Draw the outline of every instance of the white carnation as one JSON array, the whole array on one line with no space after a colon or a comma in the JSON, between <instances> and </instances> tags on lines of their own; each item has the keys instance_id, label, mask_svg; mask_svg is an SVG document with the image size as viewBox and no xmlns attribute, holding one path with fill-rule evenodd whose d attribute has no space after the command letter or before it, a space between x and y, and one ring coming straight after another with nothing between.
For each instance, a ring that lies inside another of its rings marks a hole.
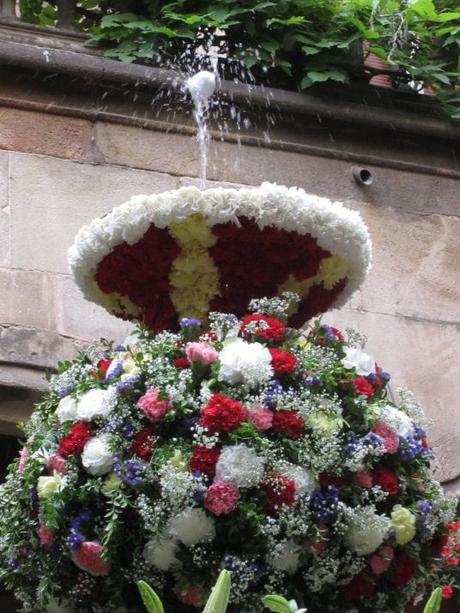
<instances>
[{"instance_id":1,"label":"white carnation","mask_svg":"<svg viewBox=\"0 0 460 613\"><path fill-rule=\"evenodd\" d=\"M146 545L143 552L143 556L145 560L160 570L166 571L173 566L177 566L179 562L176 556L178 545L176 541L163 534L159 538L149 541Z\"/></svg>"},{"instance_id":2,"label":"white carnation","mask_svg":"<svg viewBox=\"0 0 460 613\"><path fill-rule=\"evenodd\" d=\"M223 380L232 385L241 384L255 386L269 380L273 375L273 369L271 365L271 355L269 349L258 342L250 343L238 338L232 339L224 346L219 355L220 365L220 373Z\"/></svg>"},{"instance_id":3,"label":"white carnation","mask_svg":"<svg viewBox=\"0 0 460 613\"><path fill-rule=\"evenodd\" d=\"M112 470L114 462L112 453L109 448L108 441L108 435L103 434L99 436L91 438L84 447L81 458L84 468L91 474L96 476L106 474Z\"/></svg>"},{"instance_id":4,"label":"white carnation","mask_svg":"<svg viewBox=\"0 0 460 613\"><path fill-rule=\"evenodd\" d=\"M171 536L179 540L185 545L190 547L199 542L212 540L215 536L215 529L214 520L208 516L204 510L199 508L189 508L171 519L168 523L168 530Z\"/></svg>"},{"instance_id":5,"label":"white carnation","mask_svg":"<svg viewBox=\"0 0 460 613\"><path fill-rule=\"evenodd\" d=\"M77 410L78 404L76 400L70 396L65 396L67 397L62 398L59 403L55 413L60 423L63 423L67 421L75 421L77 418Z\"/></svg>"},{"instance_id":6,"label":"white carnation","mask_svg":"<svg viewBox=\"0 0 460 613\"><path fill-rule=\"evenodd\" d=\"M391 522L389 518L383 515L377 514L372 506L357 508L350 512L347 531L344 539L347 546L359 555L368 555L374 552L381 544L386 537L391 526Z\"/></svg>"},{"instance_id":7,"label":"white carnation","mask_svg":"<svg viewBox=\"0 0 460 613\"><path fill-rule=\"evenodd\" d=\"M221 480L234 483L238 488L244 488L253 487L259 484L262 479L264 471L264 464L263 459L259 457L253 449L243 444L224 447L219 457L216 467L216 480Z\"/></svg>"},{"instance_id":8,"label":"white carnation","mask_svg":"<svg viewBox=\"0 0 460 613\"><path fill-rule=\"evenodd\" d=\"M299 566L300 548L294 541L286 541L280 548L276 548L275 552L267 558L267 561L274 569L292 574L296 572Z\"/></svg>"},{"instance_id":9,"label":"white carnation","mask_svg":"<svg viewBox=\"0 0 460 613\"><path fill-rule=\"evenodd\" d=\"M91 389L82 396L79 401L76 415L77 419L85 421L90 421L96 417L108 415L113 408L115 399L115 393L113 389L106 390L100 389Z\"/></svg>"},{"instance_id":10,"label":"white carnation","mask_svg":"<svg viewBox=\"0 0 460 613\"><path fill-rule=\"evenodd\" d=\"M297 496L301 496L313 490L315 486L314 480L311 472L299 466L285 462L279 465L277 469L280 474L287 477L295 482Z\"/></svg>"},{"instance_id":11,"label":"white carnation","mask_svg":"<svg viewBox=\"0 0 460 613\"><path fill-rule=\"evenodd\" d=\"M414 429L414 425L409 416L397 408L390 405L386 405L380 409L380 418L391 426L399 436L407 436L413 434Z\"/></svg>"},{"instance_id":12,"label":"white carnation","mask_svg":"<svg viewBox=\"0 0 460 613\"><path fill-rule=\"evenodd\" d=\"M358 375L365 376L375 372L375 361L373 357L364 352L360 349L355 347L348 347L345 351L346 354L342 361L344 368L349 369L355 368Z\"/></svg>"}]
</instances>

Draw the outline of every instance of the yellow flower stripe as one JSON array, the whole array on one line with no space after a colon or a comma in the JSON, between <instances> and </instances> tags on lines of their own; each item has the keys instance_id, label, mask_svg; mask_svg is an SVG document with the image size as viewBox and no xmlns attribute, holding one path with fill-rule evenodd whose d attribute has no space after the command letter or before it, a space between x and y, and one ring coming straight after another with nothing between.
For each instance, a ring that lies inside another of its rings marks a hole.
<instances>
[{"instance_id":1,"label":"yellow flower stripe","mask_svg":"<svg viewBox=\"0 0 460 613\"><path fill-rule=\"evenodd\" d=\"M202 320L206 319L210 302L219 292L219 273L207 249L216 243L217 239L214 235L201 214L195 214L184 220L170 225L169 231L181 248L181 252L174 262L169 277L169 281L172 286L171 299L179 317L196 317Z\"/></svg>"},{"instance_id":2,"label":"yellow flower stripe","mask_svg":"<svg viewBox=\"0 0 460 613\"><path fill-rule=\"evenodd\" d=\"M295 292L303 298L307 298L312 286L322 283L326 289L332 289L337 282L346 277L350 269L350 264L345 260L337 256L331 256L322 260L320 264L319 270L317 275L302 281L298 281L292 273L286 281L278 286L278 293L288 291ZM291 304L289 315L295 314L298 309L298 304Z\"/></svg>"}]
</instances>

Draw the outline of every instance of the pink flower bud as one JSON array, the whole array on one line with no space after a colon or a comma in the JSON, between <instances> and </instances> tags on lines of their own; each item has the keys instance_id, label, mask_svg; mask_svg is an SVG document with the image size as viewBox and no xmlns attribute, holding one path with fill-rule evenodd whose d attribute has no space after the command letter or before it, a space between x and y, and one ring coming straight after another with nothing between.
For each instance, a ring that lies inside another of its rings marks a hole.
<instances>
[{"instance_id":1,"label":"pink flower bud","mask_svg":"<svg viewBox=\"0 0 460 613\"><path fill-rule=\"evenodd\" d=\"M108 565L102 560L102 546L100 543L93 541L85 541L80 546L72 555L72 560L78 567L94 576L106 575L110 569Z\"/></svg>"},{"instance_id":2,"label":"pink flower bud","mask_svg":"<svg viewBox=\"0 0 460 613\"><path fill-rule=\"evenodd\" d=\"M189 342L186 347L186 356L190 362L197 362L205 366L207 366L215 362L218 357L218 353L216 349L207 343L203 342Z\"/></svg>"}]
</instances>

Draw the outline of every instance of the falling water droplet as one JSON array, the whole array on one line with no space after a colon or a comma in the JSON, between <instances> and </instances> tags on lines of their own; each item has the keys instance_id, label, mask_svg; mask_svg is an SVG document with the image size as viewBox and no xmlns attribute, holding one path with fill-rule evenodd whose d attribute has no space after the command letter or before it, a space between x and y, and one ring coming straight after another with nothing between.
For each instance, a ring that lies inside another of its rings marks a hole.
<instances>
[{"instance_id":1,"label":"falling water droplet","mask_svg":"<svg viewBox=\"0 0 460 613\"><path fill-rule=\"evenodd\" d=\"M207 118L209 107L209 100L214 93L216 86L216 77L214 73L209 71L203 70L190 77L186 82L186 86L191 95L194 105L194 116L198 129L197 138L200 150L200 189L206 189L206 175L210 137L207 125Z\"/></svg>"}]
</instances>

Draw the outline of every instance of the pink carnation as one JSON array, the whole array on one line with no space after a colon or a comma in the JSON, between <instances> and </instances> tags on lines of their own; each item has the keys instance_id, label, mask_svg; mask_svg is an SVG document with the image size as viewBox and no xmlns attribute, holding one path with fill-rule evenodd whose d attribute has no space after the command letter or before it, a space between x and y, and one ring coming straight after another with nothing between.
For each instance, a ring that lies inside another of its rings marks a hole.
<instances>
[{"instance_id":1,"label":"pink carnation","mask_svg":"<svg viewBox=\"0 0 460 613\"><path fill-rule=\"evenodd\" d=\"M206 495L204 505L210 512L216 515L228 514L236 508L239 500L239 494L237 489L233 484L222 481L215 481L209 488Z\"/></svg>"},{"instance_id":2,"label":"pink carnation","mask_svg":"<svg viewBox=\"0 0 460 613\"><path fill-rule=\"evenodd\" d=\"M144 414L150 421L154 423L162 420L165 416L172 406L167 400L158 400L159 393L159 389L150 389L137 401L137 406L141 408Z\"/></svg>"},{"instance_id":3,"label":"pink carnation","mask_svg":"<svg viewBox=\"0 0 460 613\"><path fill-rule=\"evenodd\" d=\"M395 431L391 427L391 426L384 422L378 421L373 425L372 431L379 436L384 440L384 444L386 451L390 454L396 453L399 447L399 438Z\"/></svg>"},{"instance_id":4,"label":"pink carnation","mask_svg":"<svg viewBox=\"0 0 460 613\"><path fill-rule=\"evenodd\" d=\"M50 550L53 548L54 538L54 533L41 522L38 529L38 534L41 546L46 550Z\"/></svg>"},{"instance_id":5,"label":"pink carnation","mask_svg":"<svg viewBox=\"0 0 460 613\"><path fill-rule=\"evenodd\" d=\"M353 475L353 479L356 484L363 488L367 489L371 488L373 484L373 480L372 475L369 470L363 469L358 471Z\"/></svg>"},{"instance_id":6,"label":"pink carnation","mask_svg":"<svg viewBox=\"0 0 460 613\"><path fill-rule=\"evenodd\" d=\"M392 547L388 546L383 546L378 553L372 555L369 559L369 563L372 570L374 574L379 575L385 572L389 567L394 557L394 553Z\"/></svg>"},{"instance_id":7,"label":"pink carnation","mask_svg":"<svg viewBox=\"0 0 460 613\"><path fill-rule=\"evenodd\" d=\"M61 475L65 475L67 471L65 459L61 456L57 454L53 454L48 458L47 467L49 474L52 475L56 472Z\"/></svg>"},{"instance_id":8,"label":"pink carnation","mask_svg":"<svg viewBox=\"0 0 460 613\"><path fill-rule=\"evenodd\" d=\"M24 447L21 449L20 456L18 466L18 472L23 474L25 470L25 466L30 453L28 447Z\"/></svg>"},{"instance_id":9,"label":"pink carnation","mask_svg":"<svg viewBox=\"0 0 460 613\"><path fill-rule=\"evenodd\" d=\"M94 576L106 575L110 569L108 565L102 560L102 545L95 541L85 541L80 546L72 555L73 562L81 569Z\"/></svg>"},{"instance_id":10,"label":"pink carnation","mask_svg":"<svg viewBox=\"0 0 460 613\"><path fill-rule=\"evenodd\" d=\"M176 595L179 601L187 605L198 608L204 605L206 601L206 593L201 586L188 585L188 586L176 589Z\"/></svg>"},{"instance_id":11,"label":"pink carnation","mask_svg":"<svg viewBox=\"0 0 460 613\"><path fill-rule=\"evenodd\" d=\"M270 429L272 425L273 419L273 412L270 410L262 406L259 406L255 408L248 411L247 416L248 420L255 426L257 430L264 431Z\"/></svg>"},{"instance_id":12,"label":"pink carnation","mask_svg":"<svg viewBox=\"0 0 460 613\"><path fill-rule=\"evenodd\" d=\"M218 354L217 350L206 342L189 342L186 347L186 356L190 362L197 362L205 366L209 365L216 361Z\"/></svg>"}]
</instances>

